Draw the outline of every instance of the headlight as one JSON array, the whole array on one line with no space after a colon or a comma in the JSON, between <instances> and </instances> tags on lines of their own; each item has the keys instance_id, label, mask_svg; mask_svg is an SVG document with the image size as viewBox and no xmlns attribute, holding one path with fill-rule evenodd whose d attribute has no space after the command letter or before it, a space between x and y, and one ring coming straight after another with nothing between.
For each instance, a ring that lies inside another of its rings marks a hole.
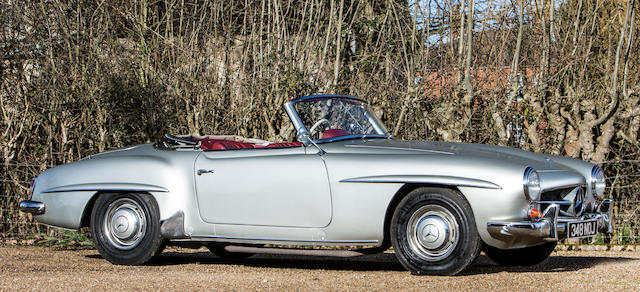
<instances>
[{"instance_id":1,"label":"headlight","mask_svg":"<svg viewBox=\"0 0 640 292\"><path fill-rule=\"evenodd\" d=\"M592 167L591 178L591 183L592 191L595 196L599 198L602 198L605 190L606 184L605 177L603 172L601 168L597 166Z\"/></svg>"},{"instance_id":2,"label":"headlight","mask_svg":"<svg viewBox=\"0 0 640 292\"><path fill-rule=\"evenodd\" d=\"M539 200L540 194L541 193L540 182L538 174L533 168L527 167L525 170L523 180L524 191L529 200L535 201Z\"/></svg>"}]
</instances>

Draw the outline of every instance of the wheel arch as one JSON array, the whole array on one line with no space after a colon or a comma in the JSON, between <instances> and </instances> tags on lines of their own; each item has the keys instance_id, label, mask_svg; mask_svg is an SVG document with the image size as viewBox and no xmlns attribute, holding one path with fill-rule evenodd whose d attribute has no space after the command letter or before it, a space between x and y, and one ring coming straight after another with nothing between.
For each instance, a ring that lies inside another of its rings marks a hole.
<instances>
[{"instance_id":1,"label":"wheel arch","mask_svg":"<svg viewBox=\"0 0 640 292\"><path fill-rule=\"evenodd\" d=\"M144 191L119 190L110 190L108 191L104 190L96 191L89 200L85 206L82 214L80 227L91 227L91 215L97 199L100 195L110 193L108 194L115 193L135 193L147 195L153 198L157 201L151 193Z\"/></svg>"},{"instance_id":2,"label":"wheel arch","mask_svg":"<svg viewBox=\"0 0 640 292\"><path fill-rule=\"evenodd\" d=\"M438 188L449 189L458 192L466 199L466 196L458 188L458 186L432 183L406 183L396 192L387 207L385 214L383 230L383 241L380 247L385 249L385 250L391 246L390 230L392 217L393 217L395 210L404 197L406 197L409 193L418 188L425 187L433 187Z\"/></svg>"}]
</instances>

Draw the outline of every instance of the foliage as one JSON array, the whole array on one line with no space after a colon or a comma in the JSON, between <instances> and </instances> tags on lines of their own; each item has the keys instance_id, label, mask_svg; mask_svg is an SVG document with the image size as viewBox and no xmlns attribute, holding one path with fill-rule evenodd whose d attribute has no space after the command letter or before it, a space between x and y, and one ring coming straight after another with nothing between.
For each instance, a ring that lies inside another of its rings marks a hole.
<instances>
[{"instance_id":1,"label":"foliage","mask_svg":"<svg viewBox=\"0 0 640 292\"><path fill-rule=\"evenodd\" d=\"M35 242L35 246L43 246L60 248L65 249L90 249L94 248L93 242L90 235L86 232L82 231L73 231L63 230L52 236L46 234L42 234L39 236L39 240Z\"/></svg>"},{"instance_id":2,"label":"foliage","mask_svg":"<svg viewBox=\"0 0 640 292\"><path fill-rule=\"evenodd\" d=\"M276 141L291 141L295 136L281 105L290 98L313 93L335 93L357 95L369 101L397 138L488 143L595 161L638 159L638 132L640 128L640 59L633 48L638 48L638 6L636 1L483 1L474 6L475 1L379 1L361 0L339 1L305 0L241 1L199 0L121 1L44 0L40 1L6 1L0 4L0 97L2 112L0 130L2 177L0 199L0 232L21 234L40 231L28 217L15 211L18 200L25 198L28 179L48 167L74 161L91 154L157 139L165 133L188 134L234 134ZM633 198L629 193L611 193L616 200Z\"/></svg>"}]
</instances>

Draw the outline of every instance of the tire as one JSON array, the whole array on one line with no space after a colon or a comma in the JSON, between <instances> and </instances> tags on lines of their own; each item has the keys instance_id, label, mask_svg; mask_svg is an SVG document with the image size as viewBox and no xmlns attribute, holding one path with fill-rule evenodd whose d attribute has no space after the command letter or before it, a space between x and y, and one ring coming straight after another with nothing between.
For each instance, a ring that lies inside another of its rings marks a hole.
<instances>
[{"instance_id":1,"label":"tire","mask_svg":"<svg viewBox=\"0 0 640 292\"><path fill-rule=\"evenodd\" d=\"M92 235L95 246L103 258L114 264L121 265L140 265L149 261L162 247L160 228L159 209L155 200L150 195L130 193L101 194L96 201L91 216L91 223Z\"/></svg>"},{"instance_id":2,"label":"tire","mask_svg":"<svg viewBox=\"0 0 640 292\"><path fill-rule=\"evenodd\" d=\"M207 244L207 247L210 251L212 253L220 258L225 259L244 259L250 257L254 255L254 253L231 252L230 252L225 249L226 245L218 244Z\"/></svg>"},{"instance_id":3,"label":"tire","mask_svg":"<svg viewBox=\"0 0 640 292\"><path fill-rule=\"evenodd\" d=\"M160 245L151 258L150 261L159 260L162 256L163 251L166 249L166 243L161 243Z\"/></svg>"},{"instance_id":4,"label":"tire","mask_svg":"<svg viewBox=\"0 0 640 292\"><path fill-rule=\"evenodd\" d=\"M479 254L482 247L471 207L464 197L459 192L450 189L429 187L421 187L410 192L398 205L392 218L390 233L396 256L404 267L416 275L456 275L472 264Z\"/></svg>"},{"instance_id":5,"label":"tire","mask_svg":"<svg viewBox=\"0 0 640 292\"><path fill-rule=\"evenodd\" d=\"M550 242L544 244L525 248L515 249L499 249L485 244L483 248L484 251L487 256L496 263L503 266L531 266L540 263L549 257L554 250L557 244L556 242Z\"/></svg>"}]
</instances>

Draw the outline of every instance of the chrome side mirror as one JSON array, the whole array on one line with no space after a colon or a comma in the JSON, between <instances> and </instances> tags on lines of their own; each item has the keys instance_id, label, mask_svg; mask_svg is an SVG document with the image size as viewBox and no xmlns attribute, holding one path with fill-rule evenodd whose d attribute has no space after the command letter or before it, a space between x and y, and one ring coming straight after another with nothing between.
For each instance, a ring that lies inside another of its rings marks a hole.
<instances>
[{"instance_id":1,"label":"chrome side mirror","mask_svg":"<svg viewBox=\"0 0 640 292\"><path fill-rule=\"evenodd\" d=\"M306 146L311 145L315 146L318 150L318 155L322 155L326 154L326 151L325 151L317 144L312 140L308 132L304 131L301 131L297 136L297 140L302 143Z\"/></svg>"},{"instance_id":2,"label":"chrome side mirror","mask_svg":"<svg viewBox=\"0 0 640 292\"><path fill-rule=\"evenodd\" d=\"M304 131L297 134L297 140L302 143L303 143L303 145L307 146L313 143L308 132Z\"/></svg>"}]
</instances>

